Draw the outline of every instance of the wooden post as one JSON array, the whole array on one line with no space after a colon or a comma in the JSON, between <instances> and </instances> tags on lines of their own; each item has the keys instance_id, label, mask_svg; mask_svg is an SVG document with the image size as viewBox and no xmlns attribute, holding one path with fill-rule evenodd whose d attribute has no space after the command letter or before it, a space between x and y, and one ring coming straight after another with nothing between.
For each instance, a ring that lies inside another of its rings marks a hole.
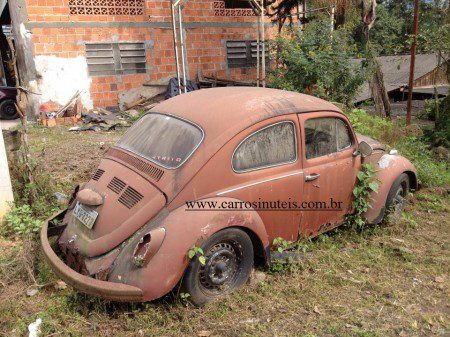
<instances>
[{"instance_id":1,"label":"wooden post","mask_svg":"<svg viewBox=\"0 0 450 337\"><path fill-rule=\"evenodd\" d=\"M412 98L413 90L415 60L417 43L417 36L419 20L419 1L415 0L414 14L413 33L413 41L411 46L410 67L410 71L408 89L407 111L406 120L406 125L410 125L411 123Z\"/></svg>"},{"instance_id":2,"label":"wooden post","mask_svg":"<svg viewBox=\"0 0 450 337\"><path fill-rule=\"evenodd\" d=\"M12 185L11 183L5 146L3 137L3 133L0 126L0 224L5 214L9 211L10 203L14 201L13 196Z\"/></svg>"},{"instance_id":3,"label":"wooden post","mask_svg":"<svg viewBox=\"0 0 450 337\"><path fill-rule=\"evenodd\" d=\"M25 24L28 20L26 5L25 0L8 0L12 31L14 36L14 42L16 51L17 65L18 72L20 83L16 84L32 92L37 92L36 71L33 54L33 38L32 33L27 30ZM28 95L30 96L26 107L25 108L27 115L35 120L38 115L38 103L35 95Z\"/></svg>"}]
</instances>

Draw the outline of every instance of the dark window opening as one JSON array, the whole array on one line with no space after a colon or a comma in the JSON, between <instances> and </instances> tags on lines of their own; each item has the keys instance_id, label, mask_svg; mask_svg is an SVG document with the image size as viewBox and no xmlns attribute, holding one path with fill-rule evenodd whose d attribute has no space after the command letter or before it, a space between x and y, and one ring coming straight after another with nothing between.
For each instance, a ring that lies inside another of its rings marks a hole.
<instances>
[{"instance_id":1,"label":"dark window opening","mask_svg":"<svg viewBox=\"0 0 450 337\"><path fill-rule=\"evenodd\" d=\"M256 40L230 40L226 42L227 54L227 63L229 68L245 68L252 67L256 66L257 60L257 44ZM260 57L262 54L262 49L260 45ZM266 52L266 62L268 61Z\"/></svg>"},{"instance_id":2,"label":"dark window opening","mask_svg":"<svg viewBox=\"0 0 450 337\"><path fill-rule=\"evenodd\" d=\"M252 8L252 7L250 3L251 0L225 0L225 8L229 9L244 8Z\"/></svg>"}]
</instances>

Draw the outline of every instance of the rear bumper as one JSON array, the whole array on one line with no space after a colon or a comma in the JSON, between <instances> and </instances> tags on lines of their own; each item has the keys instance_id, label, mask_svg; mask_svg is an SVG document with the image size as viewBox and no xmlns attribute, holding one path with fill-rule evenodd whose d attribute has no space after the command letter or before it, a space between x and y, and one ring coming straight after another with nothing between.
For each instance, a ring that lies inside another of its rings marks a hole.
<instances>
[{"instance_id":1,"label":"rear bumper","mask_svg":"<svg viewBox=\"0 0 450 337\"><path fill-rule=\"evenodd\" d=\"M55 236L58 231L50 225L50 231L49 228L49 224L51 220L64 216L65 210L54 215L45 221L40 234L40 238L45 258L55 273L63 280L81 292L106 299L110 300L126 302L139 302L143 301L143 294L142 290L136 287L124 284L98 280L85 275L83 275L75 271L65 264L56 254L52 248L49 241L49 237Z\"/></svg>"}]
</instances>

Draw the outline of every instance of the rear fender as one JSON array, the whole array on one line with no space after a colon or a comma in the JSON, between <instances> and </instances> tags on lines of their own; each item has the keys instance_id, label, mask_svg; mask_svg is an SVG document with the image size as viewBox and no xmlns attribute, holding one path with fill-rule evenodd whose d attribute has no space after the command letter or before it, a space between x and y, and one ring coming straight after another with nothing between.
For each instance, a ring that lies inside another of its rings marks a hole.
<instances>
[{"instance_id":1,"label":"rear fender","mask_svg":"<svg viewBox=\"0 0 450 337\"><path fill-rule=\"evenodd\" d=\"M390 154L386 153L379 157L369 157L365 159L365 163L371 163L375 169L375 178L379 184L378 192L372 192L371 195L372 199L371 208L363 215L369 223L379 223L383 218L385 211L385 206L388 194L395 180L403 173L408 174L411 190L417 190L418 186L417 181L417 173L411 162L404 157L396 154Z\"/></svg>"},{"instance_id":2,"label":"rear fender","mask_svg":"<svg viewBox=\"0 0 450 337\"><path fill-rule=\"evenodd\" d=\"M137 287L143 290L144 300L149 301L160 297L170 292L181 279L189 263L188 251L195 245L199 247L206 240L215 233L228 227L238 227L248 233L257 249L265 259L269 258L267 252L269 248L268 236L261 218L255 210L235 211L225 211L207 206L201 210L188 210L184 205L168 213L164 219L158 220L159 226L165 228L165 237L161 246L145 267L137 267L132 261L135 248L139 240L151 229L155 228L153 220L135 235L123 249L116 261L108 281L123 283ZM228 198L211 198L202 200L215 202L219 205L225 201L236 201L236 199Z\"/></svg>"}]
</instances>

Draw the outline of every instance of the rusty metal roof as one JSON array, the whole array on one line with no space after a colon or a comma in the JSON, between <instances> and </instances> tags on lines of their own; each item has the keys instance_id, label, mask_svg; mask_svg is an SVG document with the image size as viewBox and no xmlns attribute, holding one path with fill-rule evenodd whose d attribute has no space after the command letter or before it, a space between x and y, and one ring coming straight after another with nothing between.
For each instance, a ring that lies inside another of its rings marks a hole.
<instances>
[{"instance_id":1,"label":"rusty metal roof","mask_svg":"<svg viewBox=\"0 0 450 337\"><path fill-rule=\"evenodd\" d=\"M378 57L383 75L384 82L387 92L393 91L402 87L407 87L409 79L410 59L410 55L394 55L390 56L382 56ZM425 75L436 68L438 64L436 54L417 54L416 57L414 77L415 80ZM370 99L372 96L368 83L366 82L359 91L358 95L354 101L355 103ZM353 59L352 62L359 65L364 59Z\"/></svg>"},{"instance_id":2,"label":"rusty metal roof","mask_svg":"<svg viewBox=\"0 0 450 337\"><path fill-rule=\"evenodd\" d=\"M258 122L272 117L294 113L303 113L317 111L333 111L343 113L340 109L331 103L312 96L288 91L266 88L244 87L222 87L220 88L204 89L177 96L161 103L154 107L151 111L174 115L195 123L202 127L205 133L205 139L215 140L223 144L237 133ZM219 140L223 137L222 142Z\"/></svg>"}]
</instances>

